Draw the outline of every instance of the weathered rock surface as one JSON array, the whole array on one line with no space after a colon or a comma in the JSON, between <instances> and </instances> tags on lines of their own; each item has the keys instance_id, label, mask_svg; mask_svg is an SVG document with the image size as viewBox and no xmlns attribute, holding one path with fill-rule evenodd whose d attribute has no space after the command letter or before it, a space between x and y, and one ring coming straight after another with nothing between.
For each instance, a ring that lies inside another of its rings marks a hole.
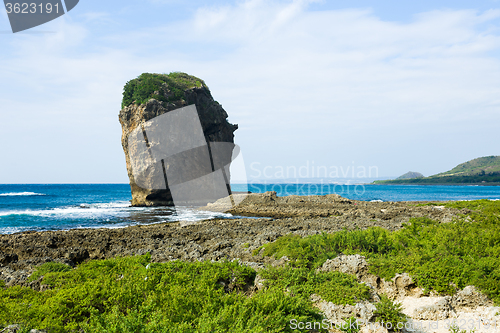
<instances>
[{"instance_id":1,"label":"weathered rock surface","mask_svg":"<svg viewBox=\"0 0 500 333\"><path fill-rule=\"evenodd\" d=\"M364 256L358 254L353 255L341 255L333 259L328 259L317 271L329 272L327 271L338 271L343 273L355 275L359 278L363 277L367 274L368 266Z\"/></svg>"},{"instance_id":2,"label":"weathered rock surface","mask_svg":"<svg viewBox=\"0 0 500 333\"><path fill-rule=\"evenodd\" d=\"M391 221L391 225L407 222L412 217L427 217L438 220L442 222L448 222L459 213L466 213L455 209L444 208L438 209L432 206L415 206L413 202L373 202L359 201L347 199L335 194L320 196L288 196L278 197L275 192L267 192L263 194L255 194L249 195L237 206L229 212L235 215L254 216L262 216L278 218L293 217L302 217L306 218L319 217L328 217L340 220L350 220L355 222L360 220L367 221L373 220L382 221ZM211 205L203 208L210 210Z\"/></svg>"},{"instance_id":3,"label":"weathered rock surface","mask_svg":"<svg viewBox=\"0 0 500 333\"><path fill-rule=\"evenodd\" d=\"M459 309L470 308L475 308L481 306L487 306L492 304L490 300L483 294L477 290L475 286L467 286L462 290L457 292L453 297L451 301L451 305L455 308Z\"/></svg>"},{"instance_id":4,"label":"weathered rock surface","mask_svg":"<svg viewBox=\"0 0 500 333\"><path fill-rule=\"evenodd\" d=\"M218 102L214 100L208 87L198 78L182 73L175 73L176 77L180 76L184 83L182 97L178 93L179 86L170 86L168 81L163 83L147 102L140 104L134 103L127 105L120 111L119 118L122 128L122 145L125 153L127 169L132 193L132 206L156 206L173 205L173 199L168 187L164 189L149 189L139 186L134 178L130 156L131 150L135 147L129 147L129 136L139 126L143 126L146 122L171 111L190 105L196 105L197 110L205 138L207 142L227 142L234 143L234 132L238 126L231 124L227 121L228 114ZM163 174L163 166L158 163L146 166L150 174Z\"/></svg>"},{"instance_id":5,"label":"weathered rock surface","mask_svg":"<svg viewBox=\"0 0 500 333\"><path fill-rule=\"evenodd\" d=\"M370 302L366 301L361 302L354 305L346 304L348 305L338 305L331 302L327 302L317 295L312 295L311 299L316 307L324 314L328 321L337 325L341 325L345 320L351 317L355 317L363 323L367 323L371 320L376 309L375 305Z\"/></svg>"},{"instance_id":6,"label":"weathered rock surface","mask_svg":"<svg viewBox=\"0 0 500 333\"><path fill-rule=\"evenodd\" d=\"M408 297L403 300L403 304L406 314L410 317L416 320L429 320L433 321L440 320L444 320L449 318L456 314L451 305L451 296L445 296L443 297Z\"/></svg>"},{"instance_id":7,"label":"weathered rock surface","mask_svg":"<svg viewBox=\"0 0 500 333\"><path fill-rule=\"evenodd\" d=\"M23 331L19 325L10 325L4 328L5 329L0 330L0 333L15 333ZM44 330L31 329L29 332L30 333L46 333L46 331Z\"/></svg>"}]
</instances>

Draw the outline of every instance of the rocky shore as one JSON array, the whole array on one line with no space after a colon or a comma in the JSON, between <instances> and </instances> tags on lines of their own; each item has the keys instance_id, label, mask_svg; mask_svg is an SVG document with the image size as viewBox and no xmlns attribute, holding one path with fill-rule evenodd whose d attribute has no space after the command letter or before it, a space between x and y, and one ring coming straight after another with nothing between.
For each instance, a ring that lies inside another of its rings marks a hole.
<instances>
[{"instance_id":1,"label":"rocky shore","mask_svg":"<svg viewBox=\"0 0 500 333\"><path fill-rule=\"evenodd\" d=\"M160 262L176 259L192 261L197 260L218 260L239 258L244 261L259 263L273 262L272 258L251 255L253 250L286 234L293 233L303 236L346 229L367 228L373 226L378 226L391 230L397 230L412 217L426 216L445 222L449 221L461 211L437 206L427 206L417 207L415 203L401 202L365 202L346 199L336 195L302 197L298 196L277 197L274 191L263 194L251 194L235 209L231 211L236 217L232 219L220 219L200 221L195 223L182 222L137 226L118 229L76 229L65 231L27 232L0 236L0 278L8 285L23 284L36 266L49 261L63 262L73 266L86 260L151 253L153 261ZM218 209L217 204L204 209Z\"/></svg>"},{"instance_id":2,"label":"rocky shore","mask_svg":"<svg viewBox=\"0 0 500 333\"><path fill-rule=\"evenodd\" d=\"M73 266L90 259L100 259L150 253L154 262L163 262L173 260L199 261L210 260L238 260L258 270L266 264L280 265L287 261L286 257L279 260L252 253L259 247L289 233L305 236L326 232L360 229L377 226L391 230L397 230L412 217L428 217L446 224L456 217L471 211L448 208L441 206L419 206L414 202L365 202L346 199L336 195L302 197L298 196L278 197L273 191L262 194L251 194L235 209L231 211L235 218L207 220L196 222L182 222L135 226L119 229L78 229L66 231L28 232L9 235L0 235L0 279L5 281L7 286L18 285L29 286L36 290L44 290L39 281L28 282L28 278L38 265L51 261L62 262ZM358 279L371 287L374 294L373 302L354 306L339 306L325 302L320 299L313 299L316 305L332 322L351 315L367 319L373 314L373 303L382 292L403 303L405 313L415 320L433 320L463 317L463 313L477 313L494 318L499 317L491 302L472 287L468 287L452 297L425 296L408 275L402 274L388 282L367 273L367 264L362 256L339 256L322 265L322 270L337 270L356 275ZM216 203L203 209L222 210L222 206ZM257 278L255 283L257 289L261 281Z\"/></svg>"}]
</instances>

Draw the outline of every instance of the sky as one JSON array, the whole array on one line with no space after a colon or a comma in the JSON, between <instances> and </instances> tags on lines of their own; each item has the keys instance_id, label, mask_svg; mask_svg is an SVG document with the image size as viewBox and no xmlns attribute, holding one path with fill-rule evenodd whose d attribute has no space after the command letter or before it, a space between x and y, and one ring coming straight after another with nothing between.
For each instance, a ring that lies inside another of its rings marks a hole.
<instances>
[{"instance_id":1,"label":"sky","mask_svg":"<svg viewBox=\"0 0 500 333\"><path fill-rule=\"evenodd\" d=\"M354 175L358 177L396 177L411 170L430 175L449 170L458 164L477 157L500 154L500 0L464 1L264 1L260 0L224 1L173 0L113 1L82 0L71 12L39 27L13 34L5 11L0 16L0 183L128 183L118 118L124 84L144 72L156 73L183 72L202 78L229 115L229 122L239 124L234 140L240 145L248 178L268 179L294 176L290 172L302 170L301 177L316 177L319 170L328 170L326 176Z\"/></svg>"}]
</instances>

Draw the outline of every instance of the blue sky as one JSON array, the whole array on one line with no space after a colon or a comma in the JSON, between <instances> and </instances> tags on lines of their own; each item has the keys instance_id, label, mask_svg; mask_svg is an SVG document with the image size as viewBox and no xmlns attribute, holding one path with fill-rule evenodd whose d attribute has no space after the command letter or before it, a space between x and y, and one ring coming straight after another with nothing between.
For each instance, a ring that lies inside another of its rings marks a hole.
<instances>
[{"instance_id":1,"label":"blue sky","mask_svg":"<svg viewBox=\"0 0 500 333\"><path fill-rule=\"evenodd\" d=\"M429 175L444 171L475 157L500 154L500 1L479 1L197 1L158 0L138 1L104 1L82 0L69 14L25 33L11 34L6 13L0 14L0 157L0 183L74 183L128 182L120 140L121 132L118 120L123 84L144 72L167 73L173 71L183 71L204 79L211 89L213 96L225 107L231 122L240 124L235 139L242 149L249 178L255 177L267 167L267 175L272 176L287 168L308 166L362 170L375 166L379 177L397 176L411 170Z\"/></svg>"}]
</instances>

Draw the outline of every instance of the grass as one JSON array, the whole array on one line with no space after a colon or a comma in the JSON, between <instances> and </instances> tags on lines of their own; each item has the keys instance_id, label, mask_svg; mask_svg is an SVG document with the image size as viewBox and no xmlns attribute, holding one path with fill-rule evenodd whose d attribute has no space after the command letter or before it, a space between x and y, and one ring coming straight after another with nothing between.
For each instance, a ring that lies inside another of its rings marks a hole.
<instances>
[{"instance_id":1,"label":"grass","mask_svg":"<svg viewBox=\"0 0 500 333\"><path fill-rule=\"evenodd\" d=\"M272 289L285 290L291 295L302 297L306 299L312 294L317 294L327 301L344 305L349 304L353 305L362 300L368 299L370 295L369 289L366 285L358 283L354 276L345 274L338 272L317 273L304 267L300 268L293 268L289 266L277 268L271 267L261 273L261 275L266 281L266 286Z\"/></svg>"},{"instance_id":2,"label":"grass","mask_svg":"<svg viewBox=\"0 0 500 333\"><path fill-rule=\"evenodd\" d=\"M153 98L166 103L183 100L185 90L196 87L200 88L203 87L208 88L203 80L185 73L177 72L173 72L169 74L160 74L144 73L135 79L128 81L124 87L122 103L122 109L134 103L138 105L146 103L149 99Z\"/></svg>"},{"instance_id":3,"label":"grass","mask_svg":"<svg viewBox=\"0 0 500 333\"><path fill-rule=\"evenodd\" d=\"M324 317L311 305L310 296L314 292L328 300L340 304L353 304L358 299L363 299L369 296L367 287L356 282L355 277L340 273L315 273L310 270L289 267L265 269L262 273L266 280L266 288L252 293L247 289L254 281L256 274L254 270L235 262L198 262L194 263L177 261L165 263L150 263L150 255L91 261L81 264L73 269L63 264L45 263L32 276L31 280L41 279L41 283L50 286L49 290L41 292L25 287L17 286L7 288L0 284L0 328L12 324L18 324L28 331L32 328L46 329L50 332L240 332L295 332L290 327L290 321L294 319L300 322L320 322Z\"/></svg>"},{"instance_id":4,"label":"grass","mask_svg":"<svg viewBox=\"0 0 500 333\"><path fill-rule=\"evenodd\" d=\"M48 262L41 265L28 279L29 282L34 281L45 275L49 273L62 272L66 272L71 270L70 266L65 264L54 262Z\"/></svg>"},{"instance_id":5,"label":"grass","mask_svg":"<svg viewBox=\"0 0 500 333\"><path fill-rule=\"evenodd\" d=\"M407 317L402 312L403 309L401 304L392 302L386 295L381 295L381 299L376 305L376 310L374 313L374 321L378 323L382 324L387 328L391 328L395 331L400 331L399 327L403 328L404 323L407 321Z\"/></svg>"},{"instance_id":6,"label":"grass","mask_svg":"<svg viewBox=\"0 0 500 333\"><path fill-rule=\"evenodd\" d=\"M262 251L262 255L279 257L286 256L290 259L293 266L313 269L319 267L328 259L334 258L341 253L346 254L358 253L366 256L372 273L387 279L394 277L396 273L406 272L412 275L418 286L423 287L425 291L433 290L441 294L453 294L456 286L461 289L468 285L475 285L496 303L500 304L500 234L500 201L479 200L479 201L445 203L445 206L461 209L466 208L472 210L469 220L464 217L449 223L442 223L426 218L414 218L400 230L392 232L382 228L374 227L365 230L343 231L331 234L315 235L303 238L295 235L287 235L272 243L267 244L254 252Z\"/></svg>"}]
</instances>

